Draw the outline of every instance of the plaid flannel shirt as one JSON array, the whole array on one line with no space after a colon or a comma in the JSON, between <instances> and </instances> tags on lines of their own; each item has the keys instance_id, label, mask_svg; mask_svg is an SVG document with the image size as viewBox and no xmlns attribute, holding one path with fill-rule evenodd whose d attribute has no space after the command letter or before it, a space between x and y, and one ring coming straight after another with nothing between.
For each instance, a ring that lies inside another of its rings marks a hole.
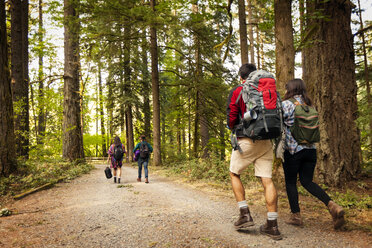
<instances>
[{"instance_id":1,"label":"plaid flannel shirt","mask_svg":"<svg viewBox=\"0 0 372 248\"><path fill-rule=\"evenodd\" d=\"M290 152L292 155L302 150L303 149L316 149L315 144L307 145L301 145L296 142L291 133L289 128L294 125L294 112L296 105L289 100L286 100L282 102L283 114L285 130L285 140L284 149ZM299 95L295 95L294 98L301 104L303 104L303 100L301 96Z\"/></svg>"}]
</instances>

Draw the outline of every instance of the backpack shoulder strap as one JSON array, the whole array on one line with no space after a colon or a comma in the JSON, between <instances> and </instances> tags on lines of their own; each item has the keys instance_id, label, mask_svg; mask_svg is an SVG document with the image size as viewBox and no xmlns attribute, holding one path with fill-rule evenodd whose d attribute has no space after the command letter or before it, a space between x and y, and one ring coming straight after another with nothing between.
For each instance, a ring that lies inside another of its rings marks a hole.
<instances>
[{"instance_id":1,"label":"backpack shoulder strap","mask_svg":"<svg viewBox=\"0 0 372 248\"><path fill-rule=\"evenodd\" d=\"M242 88L235 102L236 106L237 105L241 97L243 92L243 87L244 89L243 85L245 81L240 85Z\"/></svg>"},{"instance_id":2,"label":"backpack shoulder strap","mask_svg":"<svg viewBox=\"0 0 372 248\"><path fill-rule=\"evenodd\" d=\"M291 99L287 99L297 106L298 105L303 105L299 103L296 99L292 98L289 98Z\"/></svg>"}]
</instances>

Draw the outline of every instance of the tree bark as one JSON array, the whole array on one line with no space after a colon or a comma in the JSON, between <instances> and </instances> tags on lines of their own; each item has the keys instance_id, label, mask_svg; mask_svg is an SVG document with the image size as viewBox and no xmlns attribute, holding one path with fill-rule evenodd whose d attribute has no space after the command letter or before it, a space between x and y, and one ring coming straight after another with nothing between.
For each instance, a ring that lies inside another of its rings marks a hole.
<instances>
[{"instance_id":1,"label":"tree bark","mask_svg":"<svg viewBox=\"0 0 372 248\"><path fill-rule=\"evenodd\" d=\"M300 24L300 32L301 40L303 40L305 35L305 0L299 0L299 6ZM301 56L302 74L305 70L305 61L304 52L301 52ZM300 49L302 50L302 46ZM303 79L303 76L302 77Z\"/></svg>"},{"instance_id":2,"label":"tree bark","mask_svg":"<svg viewBox=\"0 0 372 248\"><path fill-rule=\"evenodd\" d=\"M261 61L261 54L263 49L260 48L263 46L263 42L262 35L258 27L256 30L256 35L258 40L257 49L257 69L261 69L262 68Z\"/></svg>"},{"instance_id":3,"label":"tree bark","mask_svg":"<svg viewBox=\"0 0 372 248\"><path fill-rule=\"evenodd\" d=\"M293 32L291 12L291 0L275 0L274 3L275 25L275 42L276 46L275 50L276 60L276 75L277 87L282 96L285 91L285 84L290 80L294 79L294 67L295 53L293 41Z\"/></svg>"},{"instance_id":4,"label":"tree bark","mask_svg":"<svg viewBox=\"0 0 372 248\"><path fill-rule=\"evenodd\" d=\"M153 165L157 166L161 165L161 147L160 124L160 112L159 89L159 83L158 60L158 54L157 35L156 24L152 22L150 29L150 49L151 57L152 79L152 86L153 108L153 146L154 144L153 151L154 156L153 161ZM150 7L155 15L156 0L150 0Z\"/></svg>"},{"instance_id":5,"label":"tree bark","mask_svg":"<svg viewBox=\"0 0 372 248\"><path fill-rule=\"evenodd\" d=\"M253 0L247 0L248 16L248 31L250 44L249 48L250 52L250 63L254 64L255 63L254 50L255 43L254 36L254 30L253 28L254 24L253 16L252 11L253 13L252 7L253 9L253 3L252 5Z\"/></svg>"},{"instance_id":6,"label":"tree bark","mask_svg":"<svg viewBox=\"0 0 372 248\"><path fill-rule=\"evenodd\" d=\"M209 130L207 114L206 107L204 103L206 102L205 95L203 94L202 79L202 63L201 50L200 39L198 35L200 31L196 30L194 38L195 54L195 81L196 97L195 101L196 109L195 127L194 148L194 156L198 158L199 144L198 126L200 126L201 149L202 153L201 157L205 158L209 157L209 151L208 147L209 137ZM192 5L192 11L195 15L199 15L198 1L194 1L196 2ZM246 27L245 30L245 44L246 42ZM247 53L247 44L245 48Z\"/></svg>"},{"instance_id":7,"label":"tree bark","mask_svg":"<svg viewBox=\"0 0 372 248\"><path fill-rule=\"evenodd\" d=\"M125 110L127 137L127 145L129 161L133 161L133 153L131 152L134 148L134 144L133 121L132 106L131 102L132 96L131 76L130 59L131 43L131 39L130 35L131 33L131 29L129 25L126 25L124 29L124 34L126 34L124 38L124 89L126 98L125 105Z\"/></svg>"},{"instance_id":8,"label":"tree bark","mask_svg":"<svg viewBox=\"0 0 372 248\"><path fill-rule=\"evenodd\" d=\"M242 65L248 63L248 53L247 34L246 14L245 5L245 0L238 0L238 5L239 25L239 34L240 38L241 58L241 63Z\"/></svg>"},{"instance_id":9,"label":"tree bark","mask_svg":"<svg viewBox=\"0 0 372 248\"><path fill-rule=\"evenodd\" d=\"M113 113L114 109L114 104L113 89L115 85L115 81L112 81L112 77L108 76L110 81L107 82L108 91L108 95L107 97L108 101L107 103L108 121L108 145L109 147L112 143L113 136L114 134L114 130L113 121L114 117Z\"/></svg>"},{"instance_id":10,"label":"tree bark","mask_svg":"<svg viewBox=\"0 0 372 248\"><path fill-rule=\"evenodd\" d=\"M64 90L63 133L63 158L67 159L71 161L84 159L83 141L80 116L81 111L80 106L80 97L79 68L79 31L80 27L77 9L79 2L78 0L64 0L64 27L65 31L64 38L64 54L65 58L64 69Z\"/></svg>"},{"instance_id":11,"label":"tree bark","mask_svg":"<svg viewBox=\"0 0 372 248\"><path fill-rule=\"evenodd\" d=\"M45 133L46 127L45 119L46 121L45 114L45 110L44 87L44 81L43 76L44 78L43 65L43 52L44 48L43 39L44 35L43 20L43 1L39 0L39 18L38 37L39 49L38 54L39 52L38 60L39 58L38 79L39 83L38 102L38 124L37 126L38 130L37 143L39 144L43 144L43 138Z\"/></svg>"},{"instance_id":12,"label":"tree bark","mask_svg":"<svg viewBox=\"0 0 372 248\"><path fill-rule=\"evenodd\" d=\"M315 12L320 13L327 18L315 18L307 20L307 29L316 27L312 37L312 45L308 46L303 49L306 61L306 67L304 73L304 79L308 86L309 91L319 112L321 139L318 148L318 158L317 169L321 178L327 183L331 185L338 185L357 176L360 169L360 158L361 154L360 145L360 139L356 124L356 120L358 116L357 100L356 96L357 92L357 87L355 79L355 68L353 44L353 38L350 25L351 19L351 7L349 1L332 0L324 2L320 1L309 1L307 3L307 12L310 16Z\"/></svg>"},{"instance_id":13,"label":"tree bark","mask_svg":"<svg viewBox=\"0 0 372 248\"><path fill-rule=\"evenodd\" d=\"M6 176L13 172L17 170L16 158L14 152L15 143L14 126L13 106L12 101L11 82L9 69L8 56L7 33L6 28L5 1L0 1L0 134L0 176Z\"/></svg>"},{"instance_id":14,"label":"tree bark","mask_svg":"<svg viewBox=\"0 0 372 248\"><path fill-rule=\"evenodd\" d=\"M372 100L370 87L369 76L368 61L366 48L365 35L363 31L360 35L362 39L362 46L364 62L364 77L366 85L367 101L369 111L370 110L372 109ZM372 116L370 113L369 118L369 142L370 150L372 150ZM358 4L360 25L360 30L363 30L364 28L361 9L360 0L358 0Z\"/></svg>"},{"instance_id":15,"label":"tree bark","mask_svg":"<svg viewBox=\"0 0 372 248\"><path fill-rule=\"evenodd\" d=\"M225 160L226 154L225 137L225 130L226 128L223 120L221 119L219 127L220 130L219 131L220 147L220 160L223 161Z\"/></svg>"},{"instance_id":16,"label":"tree bark","mask_svg":"<svg viewBox=\"0 0 372 248\"><path fill-rule=\"evenodd\" d=\"M11 0L11 63L13 99L14 105L16 106L15 111L15 120L14 124L15 130L16 147L15 150L17 155L28 159L29 147L29 99L28 95L29 91L28 64L28 0L23 1L19 0Z\"/></svg>"},{"instance_id":17,"label":"tree bark","mask_svg":"<svg viewBox=\"0 0 372 248\"><path fill-rule=\"evenodd\" d=\"M102 85L102 81L101 66L100 61L98 65L99 67L99 72L98 70L99 76L98 74L99 78L98 83L99 83L98 87L99 91L99 101L100 119L102 143L101 145L102 147L102 156L105 156L107 153L107 148L105 136L106 136L105 123L104 113L103 98Z\"/></svg>"},{"instance_id":18,"label":"tree bark","mask_svg":"<svg viewBox=\"0 0 372 248\"><path fill-rule=\"evenodd\" d=\"M151 88L149 78L150 78L150 74L148 70L148 62L147 51L148 49L146 37L147 33L145 29L143 32L142 42L141 46L142 50L141 54L142 56L142 70L143 80L142 78L143 84L143 97L144 103L143 107L144 119L144 135L148 138L146 139L151 140L151 115L150 100Z\"/></svg>"}]
</instances>

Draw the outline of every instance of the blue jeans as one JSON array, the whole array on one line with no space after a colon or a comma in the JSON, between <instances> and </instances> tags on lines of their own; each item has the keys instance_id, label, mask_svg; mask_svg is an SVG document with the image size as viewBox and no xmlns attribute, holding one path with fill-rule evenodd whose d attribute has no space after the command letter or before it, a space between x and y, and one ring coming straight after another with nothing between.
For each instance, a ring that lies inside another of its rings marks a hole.
<instances>
[{"instance_id":1,"label":"blue jeans","mask_svg":"<svg viewBox=\"0 0 372 248\"><path fill-rule=\"evenodd\" d=\"M145 178L148 178L148 158L146 159L139 158L138 163L138 178L141 178L142 170L142 165L143 163L145 174Z\"/></svg>"}]
</instances>

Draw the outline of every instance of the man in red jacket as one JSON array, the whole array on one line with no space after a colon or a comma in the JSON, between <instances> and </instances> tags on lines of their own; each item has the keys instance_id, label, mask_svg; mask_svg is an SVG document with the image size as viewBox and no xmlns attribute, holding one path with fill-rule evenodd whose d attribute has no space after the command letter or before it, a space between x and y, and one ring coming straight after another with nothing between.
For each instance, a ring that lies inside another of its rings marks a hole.
<instances>
[{"instance_id":1,"label":"man in red jacket","mask_svg":"<svg viewBox=\"0 0 372 248\"><path fill-rule=\"evenodd\" d=\"M246 111L246 106L241 95L242 85L239 85L230 91L227 108L227 119L228 127L235 132L238 140L231 155L230 170L230 174L233 191L240 210L240 216L234 225L237 230L254 225L253 219L250 213L245 196L245 190L240 178L240 174L249 166L253 164L255 168L255 176L260 177L264 190L267 212L267 222L260 227L260 232L277 240L282 238L278 228L277 219L278 215L277 210L277 193L272 180L272 172L273 154L271 140L253 140L244 136L241 130L236 127L240 122ZM240 77L243 84L248 77L250 73L256 70L255 64L245 64L240 67L239 72Z\"/></svg>"}]
</instances>

